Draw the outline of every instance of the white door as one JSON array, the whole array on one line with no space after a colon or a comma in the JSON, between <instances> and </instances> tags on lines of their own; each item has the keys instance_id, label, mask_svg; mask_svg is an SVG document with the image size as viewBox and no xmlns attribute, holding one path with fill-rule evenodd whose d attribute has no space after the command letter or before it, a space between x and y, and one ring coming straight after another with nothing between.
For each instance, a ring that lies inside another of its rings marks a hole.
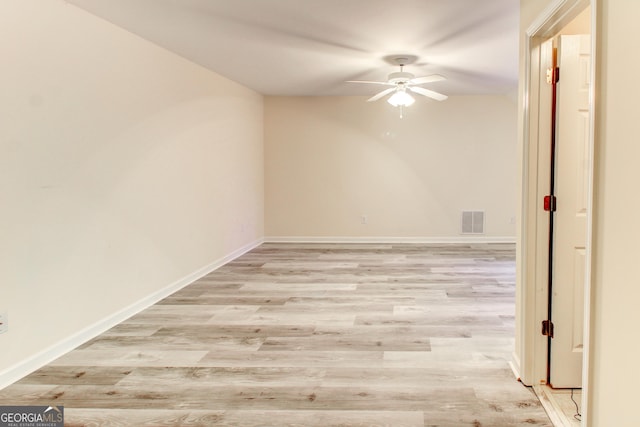
<instances>
[{"instance_id":1,"label":"white door","mask_svg":"<svg viewBox=\"0 0 640 427\"><path fill-rule=\"evenodd\" d=\"M589 126L590 48L590 35L567 35L559 37L557 55L560 72L557 89L556 164L556 175L555 192L557 199L557 210L555 214L552 302L552 319L554 326L554 336L551 342L550 385L556 388L580 388L582 375L584 298L586 255L589 149Z\"/></svg>"}]
</instances>

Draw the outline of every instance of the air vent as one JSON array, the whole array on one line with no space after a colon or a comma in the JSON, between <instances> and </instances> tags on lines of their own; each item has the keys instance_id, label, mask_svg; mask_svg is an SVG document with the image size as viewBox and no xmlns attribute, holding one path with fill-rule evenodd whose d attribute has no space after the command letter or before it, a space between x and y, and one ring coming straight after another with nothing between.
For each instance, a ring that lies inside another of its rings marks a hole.
<instances>
[{"instance_id":1,"label":"air vent","mask_svg":"<svg viewBox=\"0 0 640 427\"><path fill-rule=\"evenodd\" d=\"M462 211L462 223L461 221L462 234L484 234L484 223L485 211Z\"/></svg>"}]
</instances>

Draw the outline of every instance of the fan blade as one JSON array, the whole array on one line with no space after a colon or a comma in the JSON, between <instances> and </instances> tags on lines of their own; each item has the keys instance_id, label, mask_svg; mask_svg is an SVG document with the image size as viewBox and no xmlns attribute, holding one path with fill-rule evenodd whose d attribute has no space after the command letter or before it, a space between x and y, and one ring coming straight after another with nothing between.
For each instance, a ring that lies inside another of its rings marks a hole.
<instances>
[{"instance_id":1,"label":"fan blade","mask_svg":"<svg viewBox=\"0 0 640 427\"><path fill-rule=\"evenodd\" d=\"M439 81L446 80L444 76L436 74L432 74L434 75L425 76L412 79L409 83L413 85L417 85L422 84Z\"/></svg>"},{"instance_id":2,"label":"fan blade","mask_svg":"<svg viewBox=\"0 0 640 427\"><path fill-rule=\"evenodd\" d=\"M377 100L392 92L396 90L396 89L394 86L393 88L389 88L382 91L372 97L367 100L367 102L372 102Z\"/></svg>"},{"instance_id":3,"label":"fan blade","mask_svg":"<svg viewBox=\"0 0 640 427\"><path fill-rule=\"evenodd\" d=\"M420 87L408 87L409 90L421 95L432 98L436 100L441 101L445 100L449 97L446 95Z\"/></svg>"},{"instance_id":4,"label":"fan blade","mask_svg":"<svg viewBox=\"0 0 640 427\"><path fill-rule=\"evenodd\" d=\"M358 83L375 84L391 86L395 86L395 84L386 82L376 81L367 81L357 80L355 81L345 81L348 83Z\"/></svg>"}]
</instances>

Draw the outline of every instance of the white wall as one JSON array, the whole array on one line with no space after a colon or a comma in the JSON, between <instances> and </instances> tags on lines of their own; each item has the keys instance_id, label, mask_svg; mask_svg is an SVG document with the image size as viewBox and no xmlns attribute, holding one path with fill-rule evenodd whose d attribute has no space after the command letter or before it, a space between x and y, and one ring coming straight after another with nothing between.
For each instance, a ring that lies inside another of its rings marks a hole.
<instances>
[{"instance_id":1,"label":"white wall","mask_svg":"<svg viewBox=\"0 0 640 427\"><path fill-rule=\"evenodd\" d=\"M263 238L263 96L208 71L59 0L5 0L0 3L0 311L9 311L9 332L0 335L0 377L15 366L125 308Z\"/></svg>"},{"instance_id":2,"label":"white wall","mask_svg":"<svg viewBox=\"0 0 640 427\"><path fill-rule=\"evenodd\" d=\"M640 170L637 166L640 150L637 136L640 132L640 123L637 119L637 100L640 95L640 60L629 47L640 43L640 29L637 24L640 13L640 2L633 0L597 0L596 55L597 79L595 83L595 184L592 277L591 338L588 370L589 378L588 427L630 427L639 424L635 411L637 403L637 385L640 381L640 371L637 363L640 352L640 342L637 338L637 327L640 323L638 304L640 300L640 271L637 267L640 254L637 243L640 239L640 229L637 225L637 213L640 209L640 194L635 188L640 179ZM523 32L552 0L521 0L521 23ZM519 292L523 284L519 282Z\"/></svg>"},{"instance_id":3,"label":"white wall","mask_svg":"<svg viewBox=\"0 0 640 427\"><path fill-rule=\"evenodd\" d=\"M515 225L510 222L516 211L516 103L505 96L453 96L441 103L420 97L414 105L406 109L404 118L400 120L398 111L385 102L366 103L364 97L265 97L265 183L267 196L265 224L267 238L281 237L350 238L470 239L460 235L461 211L467 209L486 210L486 238L515 238ZM367 225L361 223L361 215L367 215Z\"/></svg>"}]
</instances>

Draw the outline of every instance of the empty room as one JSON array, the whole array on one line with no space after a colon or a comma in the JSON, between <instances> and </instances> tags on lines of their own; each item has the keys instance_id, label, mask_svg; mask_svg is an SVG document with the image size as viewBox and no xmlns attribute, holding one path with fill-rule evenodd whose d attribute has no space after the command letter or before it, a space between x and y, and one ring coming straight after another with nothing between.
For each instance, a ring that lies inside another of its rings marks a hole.
<instances>
[{"instance_id":1,"label":"empty room","mask_svg":"<svg viewBox=\"0 0 640 427\"><path fill-rule=\"evenodd\" d=\"M45 419L50 425L291 426L634 426L634 382L639 381L633 325L638 324L637 218L640 199L632 189L640 176L634 103L640 64L627 48L640 38L636 25L640 3L608 0L326 0L6 0L0 3L0 346L0 425Z\"/></svg>"}]
</instances>

